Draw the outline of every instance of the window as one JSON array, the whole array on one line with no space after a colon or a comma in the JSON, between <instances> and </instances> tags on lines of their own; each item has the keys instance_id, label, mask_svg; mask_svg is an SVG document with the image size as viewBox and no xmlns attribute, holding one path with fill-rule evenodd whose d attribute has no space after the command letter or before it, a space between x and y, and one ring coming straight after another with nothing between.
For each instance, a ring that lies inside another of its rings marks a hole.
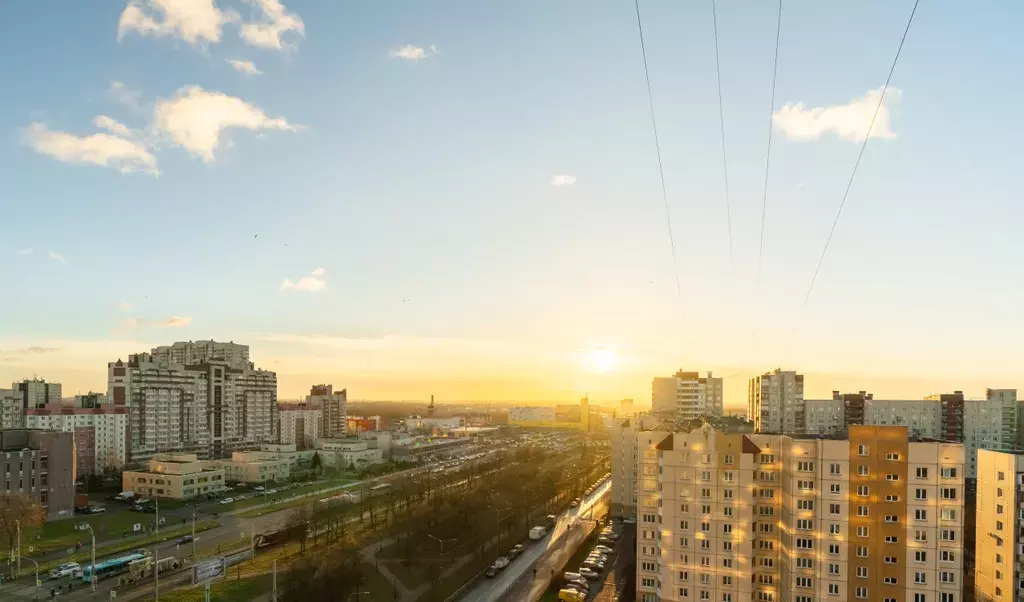
<instances>
[{"instance_id":1,"label":"window","mask_svg":"<svg viewBox=\"0 0 1024 602\"><path fill-rule=\"evenodd\" d=\"M732 576L723 576L722 580L722 584L725 585L732 585L733 581L732 580Z\"/></svg>"},{"instance_id":2,"label":"window","mask_svg":"<svg viewBox=\"0 0 1024 602\"><path fill-rule=\"evenodd\" d=\"M758 602L774 602L774 597L773 593L769 592L762 591L758 591ZM948 602L953 602L952 600Z\"/></svg>"},{"instance_id":3,"label":"window","mask_svg":"<svg viewBox=\"0 0 1024 602\"><path fill-rule=\"evenodd\" d=\"M704 532L710 532L710 523L705 522L701 522L701 531Z\"/></svg>"},{"instance_id":4,"label":"window","mask_svg":"<svg viewBox=\"0 0 1024 602\"><path fill-rule=\"evenodd\" d=\"M939 571L939 581L942 583L955 583L955 575L953 572L945 571Z\"/></svg>"},{"instance_id":5,"label":"window","mask_svg":"<svg viewBox=\"0 0 1024 602\"><path fill-rule=\"evenodd\" d=\"M868 568L863 566L857 566L856 569L856 576L859 578L868 578Z\"/></svg>"},{"instance_id":6,"label":"window","mask_svg":"<svg viewBox=\"0 0 1024 602\"><path fill-rule=\"evenodd\" d=\"M828 567L828 571L829 575L836 576L840 575L840 565L833 563L829 563Z\"/></svg>"},{"instance_id":7,"label":"window","mask_svg":"<svg viewBox=\"0 0 1024 602\"><path fill-rule=\"evenodd\" d=\"M765 454L761 453L760 456L760 464L770 464L775 462L775 458L773 454Z\"/></svg>"},{"instance_id":8,"label":"window","mask_svg":"<svg viewBox=\"0 0 1024 602\"><path fill-rule=\"evenodd\" d=\"M813 500L797 500L797 510L814 510L814 504Z\"/></svg>"},{"instance_id":9,"label":"window","mask_svg":"<svg viewBox=\"0 0 1024 602\"><path fill-rule=\"evenodd\" d=\"M857 495L861 497L867 497L869 494L869 487L866 485L857 485Z\"/></svg>"},{"instance_id":10,"label":"window","mask_svg":"<svg viewBox=\"0 0 1024 602\"><path fill-rule=\"evenodd\" d=\"M914 572L914 584L927 584L927 578L926 580L927 574L924 572Z\"/></svg>"},{"instance_id":11,"label":"window","mask_svg":"<svg viewBox=\"0 0 1024 602\"><path fill-rule=\"evenodd\" d=\"M928 467L917 467L915 471L916 478L921 479L928 479Z\"/></svg>"},{"instance_id":12,"label":"window","mask_svg":"<svg viewBox=\"0 0 1024 602\"><path fill-rule=\"evenodd\" d=\"M940 498L944 500L957 500L957 490L954 488L940 488Z\"/></svg>"},{"instance_id":13,"label":"window","mask_svg":"<svg viewBox=\"0 0 1024 602\"><path fill-rule=\"evenodd\" d=\"M797 471L804 472L814 472L814 463L810 461L797 461Z\"/></svg>"},{"instance_id":14,"label":"window","mask_svg":"<svg viewBox=\"0 0 1024 602\"><path fill-rule=\"evenodd\" d=\"M940 562L945 562L952 563L956 561L954 552L946 550L940 550L939 554L939 558Z\"/></svg>"},{"instance_id":15,"label":"window","mask_svg":"<svg viewBox=\"0 0 1024 602\"><path fill-rule=\"evenodd\" d=\"M889 481L895 482L900 480L900 478L898 474L891 473L887 473L885 477L886 480Z\"/></svg>"},{"instance_id":16,"label":"window","mask_svg":"<svg viewBox=\"0 0 1024 602\"><path fill-rule=\"evenodd\" d=\"M769 568L773 567L773 558L761 557L760 560L760 566L764 567Z\"/></svg>"},{"instance_id":17,"label":"window","mask_svg":"<svg viewBox=\"0 0 1024 602\"><path fill-rule=\"evenodd\" d=\"M898 583L898 579L892 576L888 576L883 578L883 582L888 585L895 585Z\"/></svg>"},{"instance_id":18,"label":"window","mask_svg":"<svg viewBox=\"0 0 1024 602\"><path fill-rule=\"evenodd\" d=\"M857 474L860 476L868 476L869 474L869 467L866 465L859 465L857 470Z\"/></svg>"},{"instance_id":19,"label":"window","mask_svg":"<svg viewBox=\"0 0 1024 602\"><path fill-rule=\"evenodd\" d=\"M944 467L940 469L940 476L945 479L953 479L957 477L957 469L954 467Z\"/></svg>"},{"instance_id":20,"label":"window","mask_svg":"<svg viewBox=\"0 0 1024 602\"><path fill-rule=\"evenodd\" d=\"M650 514L642 514L642 521L646 523L658 523L658 516Z\"/></svg>"},{"instance_id":21,"label":"window","mask_svg":"<svg viewBox=\"0 0 1024 602\"><path fill-rule=\"evenodd\" d=\"M731 534L733 530L733 525L731 524L724 524L723 527L723 533L726 534Z\"/></svg>"},{"instance_id":22,"label":"window","mask_svg":"<svg viewBox=\"0 0 1024 602\"><path fill-rule=\"evenodd\" d=\"M999 514L1003 514L1004 512L1004 508L1002 504L997 504L996 507L996 513Z\"/></svg>"},{"instance_id":23,"label":"window","mask_svg":"<svg viewBox=\"0 0 1024 602\"><path fill-rule=\"evenodd\" d=\"M701 480L704 481L710 481L711 479L711 475L710 471L702 471L701 474Z\"/></svg>"},{"instance_id":24,"label":"window","mask_svg":"<svg viewBox=\"0 0 1024 602\"><path fill-rule=\"evenodd\" d=\"M841 494L841 485L837 483L831 483L829 487L829 490L831 494Z\"/></svg>"},{"instance_id":25,"label":"window","mask_svg":"<svg viewBox=\"0 0 1024 602\"><path fill-rule=\"evenodd\" d=\"M684 520L680 521L680 530L681 530L685 531L689 529L689 523L687 520Z\"/></svg>"},{"instance_id":26,"label":"window","mask_svg":"<svg viewBox=\"0 0 1024 602\"><path fill-rule=\"evenodd\" d=\"M700 600L710 600L710 595L708 591L706 590L701 590L700 593Z\"/></svg>"},{"instance_id":27,"label":"window","mask_svg":"<svg viewBox=\"0 0 1024 602\"><path fill-rule=\"evenodd\" d=\"M927 521L927 511L924 509L915 509L915 516L914 514L915 521Z\"/></svg>"},{"instance_id":28,"label":"window","mask_svg":"<svg viewBox=\"0 0 1024 602\"><path fill-rule=\"evenodd\" d=\"M830 543L828 547L828 553L831 555L840 555L840 549L839 544L834 543Z\"/></svg>"},{"instance_id":29,"label":"window","mask_svg":"<svg viewBox=\"0 0 1024 602\"><path fill-rule=\"evenodd\" d=\"M927 500L927 490L922 488L916 488L915 491L915 500L922 501Z\"/></svg>"},{"instance_id":30,"label":"window","mask_svg":"<svg viewBox=\"0 0 1024 602\"><path fill-rule=\"evenodd\" d=\"M709 574L700 574L699 579L701 584L706 585L710 585L711 579Z\"/></svg>"},{"instance_id":31,"label":"window","mask_svg":"<svg viewBox=\"0 0 1024 602\"><path fill-rule=\"evenodd\" d=\"M914 596L914 601L912 602L927 602L927 598L926 594L920 593L915 593Z\"/></svg>"},{"instance_id":32,"label":"window","mask_svg":"<svg viewBox=\"0 0 1024 602\"><path fill-rule=\"evenodd\" d=\"M840 505L835 503L833 503L829 505L829 514L832 515L839 515L841 511L840 509Z\"/></svg>"},{"instance_id":33,"label":"window","mask_svg":"<svg viewBox=\"0 0 1024 602\"><path fill-rule=\"evenodd\" d=\"M733 550L733 545L731 541L724 541L723 544L723 551L729 552Z\"/></svg>"},{"instance_id":34,"label":"window","mask_svg":"<svg viewBox=\"0 0 1024 602\"><path fill-rule=\"evenodd\" d=\"M705 488L701 488L701 497L705 499L710 498L711 494L710 489Z\"/></svg>"},{"instance_id":35,"label":"window","mask_svg":"<svg viewBox=\"0 0 1024 602\"><path fill-rule=\"evenodd\" d=\"M774 508L770 506L759 506L759 514L762 516L774 516Z\"/></svg>"},{"instance_id":36,"label":"window","mask_svg":"<svg viewBox=\"0 0 1024 602\"><path fill-rule=\"evenodd\" d=\"M760 497L762 498L769 499L774 498L775 493L773 489L760 489Z\"/></svg>"},{"instance_id":37,"label":"window","mask_svg":"<svg viewBox=\"0 0 1024 602\"><path fill-rule=\"evenodd\" d=\"M809 519L798 519L796 522L796 526L797 530L812 530L812 521Z\"/></svg>"},{"instance_id":38,"label":"window","mask_svg":"<svg viewBox=\"0 0 1024 602\"><path fill-rule=\"evenodd\" d=\"M895 515L885 515L884 520L884 522L889 523L897 523L899 518Z\"/></svg>"},{"instance_id":39,"label":"window","mask_svg":"<svg viewBox=\"0 0 1024 602\"><path fill-rule=\"evenodd\" d=\"M886 536L884 539L885 543L890 544L896 544L899 542L899 538L896 536Z\"/></svg>"},{"instance_id":40,"label":"window","mask_svg":"<svg viewBox=\"0 0 1024 602\"><path fill-rule=\"evenodd\" d=\"M710 454L706 453L702 454L702 463L707 464L711 463L711 458Z\"/></svg>"},{"instance_id":41,"label":"window","mask_svg":"<svg viewBox=\"0 0 1024 602\"><path fill-rule=\"evenodd\" d=\"M892 556L885 556L883 560L884 563L887 564L893 565L898 564L898 561L896 557Z\"/></svg>"},{"instance_id":42,"label":"window","mask_svg":"<svg viewBox=\"0 0 1024 602\"><path fill-rule=\"evenodd\" d=\"M956 594L949 592L940 592L940 598L939 602L956 602Z\"/></svg>"},{"instance_id":43,"label":"window","mask_svg":"<svg viewBox=\"0 0 1024 602\"><path fill-rule=\"evenodd\" d=\"M813 559L809 558L802 558L796 558L796 564L797 568L806 569L813 569Z\"/></svg>"},{"instance_id":44,"label":"window","mask_svg":"<svg viewBox=\"0 0 1024 602\"><path fill-rule=\"evenodd\" d=\"M1004 481L1005 479L1005 473L1002 471L998 471L997 474L997 480L1000 481Z\"/></svg>"},{"instance_id":45,"label":"window","mask_svg":"<svg viewBox=\"0 0 1024 602\"><path fill-rule=\"evenodd\" d=\"M733 455L729 454L725 454L727 455L724 455L724 462L725 464L730 465L734 464L734 460Z\"/></svg>"},{"instance_id":46,"label":"window","mask_svg":"<svg viewBox=\"0 0 1024 602\"><path fill-rule=\"evenodd\" d=\"M869 512L869 511L867 506L858 505L860 506L857 506L857 516L864 517L868 516Z\"/></svg>"},{"instance_id":47,"label":"window","mask_svg":"<svg viewBox=\"0 0 1024 602\"><path fill-rule=\"evenodd\" d=\"M864 546L857 546L856 551L856 557L867 558L868 556L868 548Z\"/></svg>"},{"instance_id":48,"label":"window","mask_svg":"<svg viewBox=\"0 0 1024 602\"><path fill-rule=\"evenodd\" d=\"M643 561L645 562L641 562L641 570L649 572L653 572L657 569L655 563L651 562Z\"/></svg>"},{"instance_id":49,"label":"window","mask_svg":"<svg viewBox=\"0 0 1024 602\"><path fill-rule=\"evenodd\" d=\"M702 504L701 507L701 514L708 515L712 514L711 513L711 506L706 504Z\"/></svg>"},{"instance_id":50,"label":"window","mask_svg":"<svg viewBox=\"0 0 1024 602\"><path fill-rule=\"evenodd\" d=\"M728 482L733 482L734 480L734 473L731 471L725 471L723 474L723 481Z\"/></svg>"},{"instance_id":51,"label":"window","mask_svg":"<svg viewBox=\"0 0 1024 602\"><path fill-rule=\"evenodd\" d=\"M829 473L831 475L837 475L835 476L841 475L841 468L840 464L830 464L830 468Z\"/></svg>"},{"instance_id":52,"label":"window","mask_svg":"<svg viewBox=\"0 0 1024 602\"><path fill-rule=\"evenodd\" d=\"M941 529L940 532L940 540L947 541L951 542L956 541L955 535L955 531L948 529Z\"/></svg>"},{"instance_id":53,"label":"window","mask_svg":"<svg viewBox=\"0 0 1024 602\"><path fill-rule=\"evenodd\" d=\"M705 549L710 550L711 548L711 544L710 540L699 540L701 545L700 546L701 549Z\"/></svg>"},{"instance_id":54,"label":"window","mask_svg":"<svg viewBox=\"0 0 1024 602\"><path fill-rule=\"evenodd\" d=\"M828 591L829 595L839 596L839 590L839 585L835 583L828 583Z\"/></svg>"},{"instance_id":55,"label":"window","mask_svg":"<svg viewBox=\"0 0 1024 602\"><path fill-rule=\"evenodd\" d=\"M801 588L808 588L812 587L812 579L808 577L796 577L796 587Z\"/></svg>"},{"instance_id":56,"label":"window","mask_svg":"<svg viewBox=\"0 0 1024 602\"><path fill-rule=\"evenodd\" d=\"M868 526L862 526L857 526L856 532L857 536L864 538L868 537L869 531Z\"/></svg>"},{"instance_id":57,"label":"window","mask_svg":"<svg viewBox=\"0 0 1024 602\"><path fill-rule=\"evenodd\" d=\"M726 499L732 499L733 497L733 490L731 489L724 489L723 492L723 498Z\"/></svg>"},{"instance_id":58,"label":"window","mask_svg":"<svg viewBox=\"0 0 1024 602\"><path fill-rule=\"evenodd\" d=\"M829 524L829 534L832 535L839 535L840 533L840 525L836 523L833 523Z\"/></svg>"},{"instance_id":59,"label":"window","mask_svg":"<svg viewBox=\"0 0 1024 602\"><path fill-rule=\"evenodd\" d=\"M733 566L733 559L731 558L724 558L722 562L724 568L732 568Z\"/></svg>"},{"instance_id":60,"label":"window","mask_svg":"<svg viewBox=\"0 0 1024 602\"><path fill-rule=\"evenodd\" d=\"M730 517L733 516L733 508L730 506L724 506L723 508L723 512L724 516Z\"/></svg>"},{"instance_id":61,"label":"window","mask_svg":"<svg viewBox=\"0 0 1024 602\"><path fill-rule=\"evenodd\" d=\"M767 550L769 551L774 550L774 542L770 541L760 540L758 543L759 549L763 550Z\"/></svg>"},{"instance_id":62,"label":"window","mask_svg":"<svg viewBox=\"0 0 1024 602\"><path fill-rule=\"evenodd\" d=\"M766 533L774 533L774 524L770 523L765 523L761 522L763 523L758 523L758 528L759 532Z\"/></svg>"},{"instance_id":63,"label":"window","mask_svg":"<svg viewBox=\"0 0 1024 602\"><path fill-rule=\"evenodd\" d=\"M648 588L655 588L655 579L651 578L641 578L641 586Z\"/></svg>"},{"instance_id":64,"label":"window","mask_svg":"<svg viewBox=\"0 0 1024 602\"><path fill-rule=\"evenodd\" d=\"M809 550L813 549L813 540L809 538L796 538L796 548Z\"/></svg>"},{"instance_id":65,"label":"window","mask_svg":"<svg viewBox=\"0 0 1024 602\"><path fill-rule=\"evenodd\" d=\"M855 596L859 599L866 599L868 596L868 589L865 587L857 587L855 591Z\"/></svg>"},{"instance_id":66,"label":"window","mask_svg":"<svg viewBox=\"0 0 1024 602\"><path fill-rule=\"evenodd\" d=\"M861 444L859 445L858 446L858 455L863 456L867 456L869 453L869 448L867 445Z\"/></svg>"},{"instance_id":67,"label":"window","mask_svg":"<svg viewBox=\"0 0 1024 602\"><path fill-rule=\"evenodd\" d=\"M700 565L706 567L707 567L711 566L710 559L710 558L706 556L702 556L700 559Z\"/></svg>"},{"instance_id":68,"label":"window","mask_svg":"<svg viewBox=\"0 0 1024 602\"><path fill-rule=\"evenodd\" d=\"M922 563L927 562L927 552L923 550L915 550L915 562L919 562Z\"/></svg>"}]
</instances>

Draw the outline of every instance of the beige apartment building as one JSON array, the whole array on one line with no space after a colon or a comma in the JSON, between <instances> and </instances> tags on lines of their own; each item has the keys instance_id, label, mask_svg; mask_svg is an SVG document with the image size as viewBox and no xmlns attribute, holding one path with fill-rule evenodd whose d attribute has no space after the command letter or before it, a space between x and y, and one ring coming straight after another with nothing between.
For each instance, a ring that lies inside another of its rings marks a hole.
<instances>
[{"instance_id":1,"label":"beige apartment building","mask_svg":"<svg viewBox=\"0 0 1024 602\"><path fill-rule=\"evenodd\" d=\"M728 434L705 427L687 433L678 431L638 451L637 599L641 602L681 601L746 602L960 602L962 586L965 454L962 444L933 441L909 441L906 427L853 426L847 439L803 439L782 435Z\"/></svg>"},{"instance_id":2,"label":"beige apartment building","mask_svg":"<svg viewBox=\"0 0 1024 602\"><path fill-rule=\"evenodd\" d=\"M123 471L122 476L122 486L124 491L133 491L139 496L178 499L190 499L205 493L219 492L225 490L225 474L223 469L208 466L194 454L170 453L172 454L156 454L148 461L148 471Z\"/></svg>"},{"instance_id":3,"label":"beige apartment building","mask_svg":"<svg viewBox=\"0 0 1024 602\"><path fill-rule=\"evenodd\" d=\"M1024 556L1024 509L1020 508L1024 500L1024 452L1011 452L979 450L977 454L977 489L975 521L975 575L974 597L977 602L1018 602L1024 599L1024 576L1021 569L1021 561Z\"/></svg>"}]
</instances>

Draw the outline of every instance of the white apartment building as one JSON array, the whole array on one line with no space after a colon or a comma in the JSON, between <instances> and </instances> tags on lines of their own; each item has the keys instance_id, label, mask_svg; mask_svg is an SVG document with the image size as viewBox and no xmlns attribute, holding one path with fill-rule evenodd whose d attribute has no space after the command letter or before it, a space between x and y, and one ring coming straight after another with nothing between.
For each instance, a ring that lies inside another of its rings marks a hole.
<instances>
[{"instance_id":1,"label":"white apartment building","mask_svg":"<svg viewBox=\"0 0 1024 602\"><path fill-rule=\"evenodd\" d=\"M48 404L60 403L62 396L62 384L49 382L41 379L34 378L12 383L12 390L19 392L22 398L23 408L36 408L43 407Z\"/></svg>"},{"instance_id":2,"label":"white apartment building","mask_svg":"<svg viewBox=\"0 0 1024 602\"><path fill-rule=\"evenodd\" d=\"M23 397L20 391L12 389L0 389L0 429L24 428L24 410Z\"/></svg>"},{"instance_id":3,"label":"white apartment building","mask_svg":"<svg viewBox=\"0 0 1024 602\"><path fill-rule=\"evenodd\" d=\"M652 382L652 412L662 414L675 416L677 421L687 421L705 416L721 417L723 413L724 396L723 389L723 379L713 377L712 371L702 378L699 373L680 370L672 377L655 377Z\"/></svg>"},{"instance_id":4,"label":"white apartment building","mask_svg":"<svg viewBox=\"0 0 1024 602\"><path fill-rule=\"evenodd\" d=\"M319 407L321 411L320 426L320 438L333 438L344 437L347 433L346 425L347 407L347 388L334 392L332 384L321 384L312 386L310 393L306 398L306 404Z\"/></svg>"},{"instance_id":5,"label":"white apartment building","mask_svg":"<svg viewBox=\"0 0 1024 602\"><path fill-rule=\"evenodd\" d=\"M661 441L639 449L637 560L637 599L641 602L683 601L760 602L960 602L962 589L965 449L957 443L910 441L906 428L853 426L847 439L803 439L780 435L731 435L705 427L688 433L670 433Z\"/></svg>"},{"instance_id":6,"label":"white apartment building","mask_svg":"<svg viewBox=\"0 0 1024 602\"><path fill-rule=\"evenodd\" d=\"M645 421L643 415L623 420L619 420L609 429L610 443L611 476L610 511L612 516L637 518L637 507L638 449L645 449L665 438L671 430L650 430L651 422L661 422L656 420Z\"/></svg>"},{"instance_id":7,"label":"white apartment building","mask_svg":"<svg viewBox=\"0 0 1024 602\"><path fill-rule=\"evenodd\" d=\"M275 373L256 369L248 359L248 347L231 343L191 342L155 348L152 353L133 354L126 363L120 360L108 364L108 398L113 405L129 407L128 461L148 459L155 453L193 453L202 458L227 458L232 452L258 448L262 444L278 441L277 381Z\"/></svg>"},{"instance_id":8,"label":"white apartment building","mask_svg":"<svg viewBox=\"0 0 1024 602\"><path fill-rule=\"evenodd\" d=\"M281 444L295 444L298 449L311 449L315 446L322 433L322 411L319 406L309 403L278 403L280 426L278 430Z\"/></svg>"},{"instance_id":9,"label":"white apartment building","mask_svg":"<svg viewBox=\"0 0 1024 602\"><path fill-rule=\"evenodd\" d=\"M976 507L975 514L975 572L974 599L980 602L998 601L1007 602L1021 602L1024 598L1024 517L1021 507L1024 502L1024 452L1012 452L980 450L978 454Z\"/></svg>"},{"instance_id":10,"label":"white apartment building","mask_svg":"<svg viewBox=\"0 0 1024 602\"><path fill-rule=\"evenodd\" d=\"M79 476L87 474L101 474L107 471L120 471L126 463L126 442L128 419L128 408L110 406L95 408L64 407L57 404L50 404L42 408L30 408L26 410L25 421L25 428L73 432L75 440L77 472Z\"/></svg>"},{"instance_id":11,"label":"white apartment building","mask_svg":"<svg viewBox=\"0 0 1024 602\"><path fill-rule=\"evenodd\" d=\"M755 422L755 431L761 433L775 433L800 434L804 432L805 417L804 394L804 377L794 371L777 370L757 376L748 381L748 420Z\"/></svg>"}]
</instances>

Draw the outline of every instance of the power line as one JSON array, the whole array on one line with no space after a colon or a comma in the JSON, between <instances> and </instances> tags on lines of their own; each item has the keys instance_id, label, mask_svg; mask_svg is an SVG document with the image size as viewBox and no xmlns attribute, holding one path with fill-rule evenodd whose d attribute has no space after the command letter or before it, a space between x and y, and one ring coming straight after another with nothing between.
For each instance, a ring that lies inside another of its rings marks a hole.
<instances>
[{"instance_id":1,"label":"power line","mask_svg":"<svg viewBox=\"0 0 1024 602\"><path fill-rule=\"evenodd\" d=\"M802 306L801 311L805 309L831 241L852 185L878 115L883 104L885 95L913 21L920 0L915 0L914 4L901 39L874 112L848 182L825 244L813 275Z\"/></svg>"},{"instance_id":2,"label":"power line","mask_svg":"<svg viewBox=\"0 0 1024 602\"><path fill-rule=\"evenodd\" d=\"M779 0L778 9L775 46L773 72L771 102L769 118L769 127L762 204L758 261L756 285L759 289L760 276L762 267L767 191L770 169L770 161L773 125L773 117L775 101L779 47L782 11L782 0Z\"/></svg>"},{"instance_id":3,"label":"power line","mask_svg":"<svg viewBox=\"0 0 1024 602\"><path fill-rule=\"evenodd\" d=\"M646 51L639 5L639 0L634 0L637 20L640 44L643 60L643 64L649 102L650 112L662 193L666 220L671 249L673 269L677 291L677 296L681 299L681 288L677 263L676 251L667 194L655 112Z\"/></svg>"},{"instance_id":4,"label":"power line","mask_svg":"<svg viewBox=\"0 0 1024 602\"><path fill-rule=\"evenodd\" d=\"M718 88L718 98L722 147L722 156L724 179L724 186L727 216L727 224L731 265L735 268L733 245L733 240L731 226L731 207L729 189L728 169L726 147L726 140L724 126L724 113L722 95L721 76L717 19L716 0L712 0L712 8L715 49L716 68Z\"/></svg>"}]
</instances>

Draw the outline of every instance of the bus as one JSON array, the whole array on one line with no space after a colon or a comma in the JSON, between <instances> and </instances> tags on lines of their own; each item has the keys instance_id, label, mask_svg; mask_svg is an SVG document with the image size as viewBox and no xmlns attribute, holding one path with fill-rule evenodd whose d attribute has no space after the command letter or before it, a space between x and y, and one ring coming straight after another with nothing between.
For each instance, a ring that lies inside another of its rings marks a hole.
<instances>
[{"instance_id":1,"label":"bus","mask_svg":"<svg viewBox=\"0 0 1024 602\"><path fill-rule=\"evenodd\" d=\"M92 582L94 577L98 580L128 572L131 565L137 561L147 558L147 554L142 551L137 551L129 554L97 563L95 566L89 565L83 568L81 572L81 577L84 582Z\"/></svg>"},{"instance_id":2,"label":"bus","mask_svg":"<svg viewBox=\"0 0 1024 602\"><path fill-rule=\"evenodd\" d=\"M391 488L391 484L382 484L372 487L370 490L371 498L379 495L386 494Z\"/></svg>"}]
</instances>

